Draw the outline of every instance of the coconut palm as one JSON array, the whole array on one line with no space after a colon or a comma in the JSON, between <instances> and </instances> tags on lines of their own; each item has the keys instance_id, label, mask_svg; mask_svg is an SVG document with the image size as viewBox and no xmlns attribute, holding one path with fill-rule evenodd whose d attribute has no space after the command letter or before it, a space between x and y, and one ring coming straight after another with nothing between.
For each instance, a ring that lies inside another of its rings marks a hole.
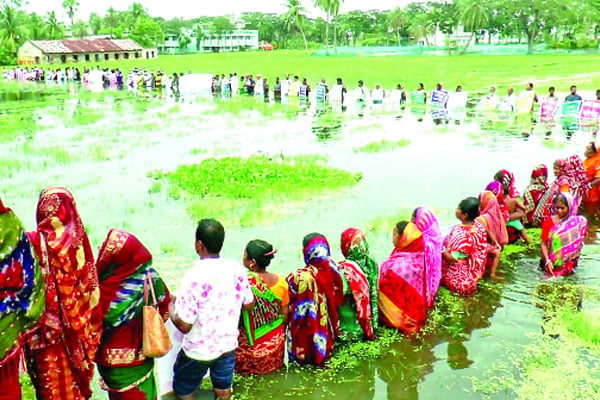
<instances>
[{"instance_id":1,"label":"coconut palm","mask_svg":"<svg viewBox=\"0 0 600 400\"><path fill-rule=\"evenodd\" d=\"M111 39L112 37L113 39L113 34L115 29L118 25L119 21L118 20L117 14L114 8L110 7L107 12L107 14L105 18L105 24L109 31Z\"/></svg>"},{"instance_id":2,"label":"coconut palm","mask_svg":"<svg viewBox=\"0 0 600 400\"><path fill-rule=\"evenodd\" d=\"M65 34L64 33L64 28L63 23L59 22L54 11L52 11L47 14L46 24L47 26L47 32L50 39L59 39L64 38Z\"/></svg>"},{"instance_id":3,"label":"coconut palm","mask_svg":"<svg viewBox=\"0 0 600 400\"><path fill-rule=\"evenodd\" d=\"M0 45L14 56L15 56L18 48L25 38L26 33L21 15L16 8L11 6L8 2L4 4L0 10Z\"/></svg>"},{"instance_id":4,"label":"coconut palm","mask_svg":"<svg viewBox=\"0 0 600 400\"><path fill-rule=\"evenodd\" d=\"M285 26L288 31L296 31L300 32L303 38L305 46L305 56L308 52L308 44L307 40L306 35L302 27L306 19L305 12L306 12L305 8L301 5L301 0L288 0L287 5L287 12L282 16L284 21Z\"/></svg>"},{"instance_id":5,"label":"coconut palm","mask_svg":"<svg viewBox=\"0 0 600 400\"><path fill-rule=\"evenodd\" d=\"M71 22L71 26L73 26L74 22L74 16L76 11L80 4L77 0L64 0L62 4L63 8L66 10L67 14L69 17Z\"/></svg>"},{"instance_id":6,"label":"coconut palm","mask_svg":"<svg viewBox=\"0 0 600 400\"><path fill-rule=\"evenodd\" d=\"M471 36L460 54L465 54L477 31L486 26L489 19L490 10L486 7L485 3L481 2L478 0L460 0L457 4L460 19L466 31L471 31Z\"/></svg>"},{"instance_id":7,"label":"coconut palm","mask_svg":"<svg viewBox=\"0 0 600 400\"><path fill-rule=\"evenodd\" d=\"M333 26L334 30L333 37L333 44L334 52L337 52L337 20L339 12L340 7L343 0L330 0L330 10L331 14L333 17Z\"/></svg>"},{"instance_id":8,"label":"coconut palm","mask_svg":"<svg viewBox=\"0 0 600 400\"><path fill-rule=\"evenodd\" d=\"M143 5L139 3L135 2L130 5L128 12L130 13L131 23L133 26L138 20L147 15L147 12Z\"/></svg>"},{"instance_id":9,"label":"coconut palm","mask_svg":"<svg viewBox=\"0 0 600 400\"><path fill-rule=\"evenodd\" d=\"M86 23L81 20L79 20L74 24L72 25L71 32L72 36L81 39L89 35L88 30Z\"/></svg>"},{"instance_id":10,"label":"coconut palm","mask_svg":"<svg viewBox=\"0 0 600 400\"><path fill-rule=\"evenodd\" d=\"M330 15L331 17L333 3L338 0L315 0L315 6L319 8L326 13L326 25L324 43L327 53L328 51L328 39L330 23Z\"/></svg>"}]
</instances>

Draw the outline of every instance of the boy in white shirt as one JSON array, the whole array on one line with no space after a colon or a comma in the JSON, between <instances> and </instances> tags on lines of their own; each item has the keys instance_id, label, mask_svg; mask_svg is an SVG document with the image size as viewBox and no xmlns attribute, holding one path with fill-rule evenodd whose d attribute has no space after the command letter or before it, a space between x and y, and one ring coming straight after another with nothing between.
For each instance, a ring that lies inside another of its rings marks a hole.
<instances>
[{"instance_id":1,"label":"boy in white shirt","mask_svg":"<svg viewBox=\"0 0 600 400\"><path fill-rule=\"evenodd\" d=\"M171 303L170 310L171 319L177 328L185 334L181 350L174 365L173 389L177 399L192 400L205 374L209 369L214 392L216 399L230 399L235 359L235 350L238 345L238 324L242 308L252 310L254 303L254 297L249 284L245 268L237 261L219 258L225 235L223 226L215 219L204 219L199 222L196 232L196 251L200 258L182 279L178 297Z\"/></svg>"}]
</instances>

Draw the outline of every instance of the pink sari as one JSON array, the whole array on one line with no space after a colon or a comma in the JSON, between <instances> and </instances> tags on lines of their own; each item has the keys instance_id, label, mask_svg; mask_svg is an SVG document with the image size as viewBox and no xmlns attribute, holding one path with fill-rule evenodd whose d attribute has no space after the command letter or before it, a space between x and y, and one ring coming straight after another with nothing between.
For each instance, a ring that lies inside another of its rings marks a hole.
<instances>
[{"instance_id":1,"label":"pink sari","mask_svg":"<svg viewBox=\"0 0 600 400\"><path fill-rule=\"evenodd\" d=\"M437 219L432 210L426 207L420 207L415 211L414 224L422 233L425 257L426 279L427 290L425 294L427 307L430 308L433 306L435 297L441 280L442 270L442 259L441 255L443 247L443 240Z\"/></svg>"}]
</instances>

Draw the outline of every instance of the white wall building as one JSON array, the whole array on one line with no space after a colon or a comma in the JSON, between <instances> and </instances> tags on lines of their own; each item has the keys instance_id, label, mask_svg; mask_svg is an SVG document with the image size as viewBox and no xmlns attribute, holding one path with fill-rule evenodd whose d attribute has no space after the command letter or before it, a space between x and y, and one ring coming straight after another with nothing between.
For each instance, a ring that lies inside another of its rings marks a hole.
<instances>
[{"instance_id":1,"label":"white wall building","mask_svg":"<svg viewBox=\"0 0 600 400\"><path fill-rule=\"evenodd\" d=\"M198 43L194 30L190 30L184 29L181 34L171 33L166 34L164 43L159 46L159 51L164 54L194 53L197 52L228 52L244 50L255 50L259 49L259 34L258 30L242 30L238 29L225 33L220 36L213 33L205 32L205 38ZM179 39L180 35L187 35L191 40L185 49L180 49Z\"/></svg>"}]
</instances>

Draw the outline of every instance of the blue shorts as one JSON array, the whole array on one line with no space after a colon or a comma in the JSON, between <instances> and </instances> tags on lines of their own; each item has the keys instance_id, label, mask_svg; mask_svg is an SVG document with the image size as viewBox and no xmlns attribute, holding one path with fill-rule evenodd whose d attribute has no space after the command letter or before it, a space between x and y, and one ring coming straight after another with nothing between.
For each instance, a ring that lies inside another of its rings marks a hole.
<instances>
[{"instance_id":1,"label":"blue shorts","mask_svg":"<svg viewBox=\"0 0 600 400\"><path fill-rule=\"evenodd\" d=\"M232 385L233 375L235 360L235 351L225 353L216 359L208 361L195 360L188 357L182 349L177 357L174 367L173 389L176 395L183 397L193 394L199 387L207 371L210 370L210 376L212 383L214 389L225 390L230 389Z\"/></svg>"}]
</instances>

